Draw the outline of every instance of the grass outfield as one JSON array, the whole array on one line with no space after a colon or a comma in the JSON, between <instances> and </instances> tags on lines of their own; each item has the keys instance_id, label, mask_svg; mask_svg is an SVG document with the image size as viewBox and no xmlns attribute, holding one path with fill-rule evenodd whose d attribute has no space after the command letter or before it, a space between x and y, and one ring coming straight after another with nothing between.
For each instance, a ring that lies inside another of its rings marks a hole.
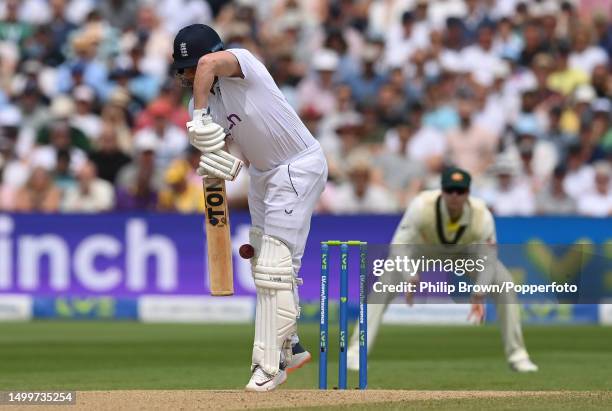
<instances>
[{"instance_id":1,"label":"grass outfield","mask_svg":"<svg viewBox=\"0 0 612 411\"><path fill-rule=\"evenodd\" d=\"M127 389L240 389L248 381L253 327L244 325L206 325L68 322L35 322L31 323L0 323L0 389L63 389L86 390ZM541 372L528 375L518 375L509 371L503 358L499 333L495 327L384 326L370 359L369 370L369 387L384 389L451 390L612 390L612 327L525 327L526 340L533 359L541 368ZM285 387L299 389L316 388L318 375L317 362L313 362L290 377ZM318 327L309 324L300 328L302 341L315 355L318 342ZM330 383L335 383L337 375L337 344L331 345L329 369ZM357 373L350 373L351 383L356 386ZM329 335L338 335L332 328Z\"/></svg>"},{"instance_id":2,"label":"grass outfield","mask_svg":"<svg viewBox=\"0 0 612 411\"><path fill-rule=\"evenodd\" d=\"M253 326L241 325L145 324L127 322L34 322L30 323L0 323L0 390L48 390L215 389L242 389L248 380ZM495 327L384 326L369 362L369 389L433 390L556 391L612 391L612 327L582 326L555 326L525 327L525 336L532 358L542 368L539 373L522 375L510 372L503 358L499 332ZM317 386L318 371L316 359L318 340L318 326L310 324L300 327L302 342L316 355L313 362L290 376L283 389L313 389ZM593 400L558 398L541 399L535 402L528 398L515 398L507 404L515 403L514 409L525 408L525 404L542 407L568 409L584 403L589 408L612 408L612 397L606 394ZM447 409L482 409L482 399L453 399ZM330 345L329 381L332 386L337 377L337 343ZM486 403L497 408L505 399L490 399ZM350 373L349 381L352 386L357 386L357 373ZM330 335L337 336L336 330L330 329Z\"/></svg>"}]
</instances>

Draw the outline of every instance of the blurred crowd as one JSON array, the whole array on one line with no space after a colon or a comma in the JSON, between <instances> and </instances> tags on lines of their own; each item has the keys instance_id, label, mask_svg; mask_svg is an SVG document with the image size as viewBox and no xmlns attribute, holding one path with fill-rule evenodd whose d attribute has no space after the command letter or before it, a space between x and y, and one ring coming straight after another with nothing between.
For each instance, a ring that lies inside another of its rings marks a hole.
<instances>
[{"instance_id":1,"label":"blurred crowd","mask_svg":"<svg viewBox=\"0 0 612 411\"><path fill-rule=\"evenodd\" d=\"M420 190L438 187L440 172L446 165L460 166L473 174L472 193L484 199L496 215L576 214L601 217L612 216L612 4L606 1L508 0L232 0L0 0L0 211L37 212L167 211L196 212L203 210L201 180L195 173L199 155L189 146L185 128L190 90L183 89L170 70L173 37L180 28L191 23L206 23L218 29L227 47L245 47L265 62L283 93L324 148L330 168L329 180L317 209L318 213L400 213ZM247 208L248 173L243 172L237 181L227 184L231 207Z\"/></svg>"}]
</instances>

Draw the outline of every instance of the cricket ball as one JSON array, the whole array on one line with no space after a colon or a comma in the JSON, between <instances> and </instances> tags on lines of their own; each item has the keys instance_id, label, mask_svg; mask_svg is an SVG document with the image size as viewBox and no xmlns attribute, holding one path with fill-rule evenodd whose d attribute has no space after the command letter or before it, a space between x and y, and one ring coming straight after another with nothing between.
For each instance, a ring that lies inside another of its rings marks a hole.
<instances>
[{"instance_id":1,"label":"cricket ball","mask_svg":"<svg viewBox=\"0 0 612 411\"><path fill-rule=\"evenodd\" d=\"M253 257L255 253L255 251L252 245L250 244L243 244L239 249L239 253L241 257L245 259L249 259Z\"/></svg>"}]
</instances>

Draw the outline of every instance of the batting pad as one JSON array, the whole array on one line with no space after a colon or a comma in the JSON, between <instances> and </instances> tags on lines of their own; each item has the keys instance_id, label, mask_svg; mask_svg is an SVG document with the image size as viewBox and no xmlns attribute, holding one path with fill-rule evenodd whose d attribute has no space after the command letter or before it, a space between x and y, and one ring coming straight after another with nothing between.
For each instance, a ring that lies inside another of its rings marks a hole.
<instances>
[{"instance_id":1,"label":"batting pad","mask_svg":"<svg viewBox=\"0 0 612 411\"><path fill-rule=\"evenodd\" d=\"M297 304L294 293L296 282L293 272L291 254L288 248L280 241L264 234L261 238L261 249L255 265L252 272L256 287L257 295L255 329L255 337L252 356L252 362L261 366L266 373L274 375L279 371L280 355L285 343L296 331L296 324L298 313Z\"/></svg>"}]
</instances>

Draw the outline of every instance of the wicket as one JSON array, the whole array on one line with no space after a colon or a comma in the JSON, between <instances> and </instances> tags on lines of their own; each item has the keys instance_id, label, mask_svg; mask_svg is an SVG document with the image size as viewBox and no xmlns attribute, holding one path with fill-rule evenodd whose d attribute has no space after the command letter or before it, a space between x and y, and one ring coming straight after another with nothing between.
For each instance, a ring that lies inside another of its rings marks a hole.
<instances>
[{"instance_id":1,"label":"wicket","mask_svg":"<svg viewBox=\"0 0 612 411\"><path fill-rule=\"evenodd\" d=\"M359 389L365 389L367 385L367 243L359 241L323 241L321 245L321 280L320 303L320 350L319 373L319 389L327 389L328 324L328 286L329 274L328 259L330 246L340 246L340 293L339 316L339 362L338 389L347 389L347 351L348 329L348 259L350 246L359 246L360 254L359 287Z\"/></svg>"}]
</instances>

